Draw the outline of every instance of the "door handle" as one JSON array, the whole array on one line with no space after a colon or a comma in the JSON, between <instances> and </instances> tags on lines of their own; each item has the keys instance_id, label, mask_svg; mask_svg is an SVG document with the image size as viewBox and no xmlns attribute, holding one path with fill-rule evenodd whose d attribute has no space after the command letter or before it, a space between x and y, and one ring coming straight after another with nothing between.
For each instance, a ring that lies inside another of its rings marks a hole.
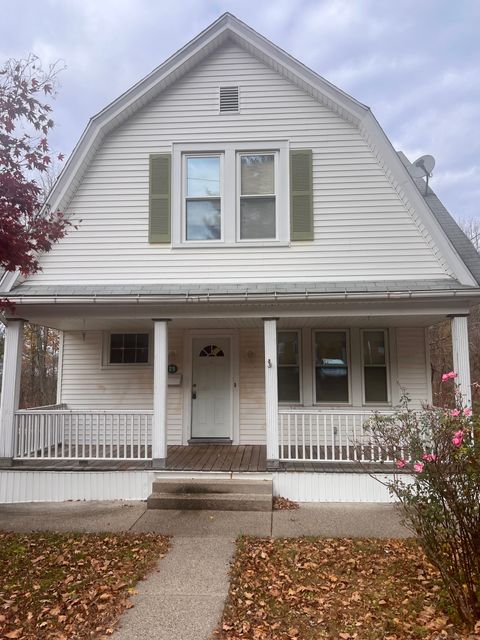
<instances>
[{"instance_id":1,"label":"door handle","mask_svg":"<svg viewBox=\"0 0 480 640\"><path fill-rule=\"evenodd\" d=\"M192 399L196 399L197 398L197 394L196 391L192 391Z\"/></svg>"}]
</instances>

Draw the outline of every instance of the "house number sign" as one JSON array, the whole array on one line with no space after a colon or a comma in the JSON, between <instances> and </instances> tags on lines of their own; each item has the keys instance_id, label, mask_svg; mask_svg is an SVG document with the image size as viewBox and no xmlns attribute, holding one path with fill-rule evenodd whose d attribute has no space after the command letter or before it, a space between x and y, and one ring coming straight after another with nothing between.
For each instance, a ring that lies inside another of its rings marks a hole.
<instances>
[{"instance_id":1,"label":"house number sign","mask_svg":"<svg viewBox=\"0 0 480 640\"><path fill-rule=\"evenodd\" d=\"M168 373L171 374L175 374L178 370L178 369L177 365L173 364L169 364L171 365L168 365Z\"/></svg>"}]
</instances>

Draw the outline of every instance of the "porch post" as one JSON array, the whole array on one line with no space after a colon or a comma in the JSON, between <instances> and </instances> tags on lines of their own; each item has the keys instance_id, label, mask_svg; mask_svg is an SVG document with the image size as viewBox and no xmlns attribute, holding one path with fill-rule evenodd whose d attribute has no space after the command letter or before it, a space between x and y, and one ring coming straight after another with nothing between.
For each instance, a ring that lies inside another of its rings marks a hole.
<instances>
[{"instance_id":1,"label":"porch post","mask_svg":"<svg viewBox=\"0 0 480 640\"><path fill-rule=\"evenodd\" d=\"M22 350L24 321L20 319L9 319L5 333L4 363L3 368L0 413L0 466L10 466L14 455L14 415L19 406Z\"/></svg>"},{"instance_id":2,"label":"porch post","mask_svg":"<svg viewBox=\"0 0 480 640\"><path fill-rule=\"evenodd\" d=\"M154 319L154 346L153 381L153 410L152 433L152 467L160 469L165 468L167 455L167 395L168 373L168 320L164 319Z\"/></svg>"},{"instance_id":3,"label":"porch post","mask_svg":"<svg viewBox=\"0 0 480 640\"><path fill-rule=\"evenodd\" d=\"M267 468L272 469L278 468L279 464L279 445L278 422L278 391L277 368L277 324L276 319L264 318L265 383L266 417L266 448Z\"/></svg>"},{"instance_id":4,"label":"porch post","mask_svg":"<svg viewBox=\"0 0 480 640\"><path fill-rule=\"evenodd\" d=\"M464 406L471 407L472 402L470 368L468 329L467 316L464 315L460 316L451 316L453 359L454 370L458 373L457 384L462 396L462 401Z\"/></svg>"}]
</instances>

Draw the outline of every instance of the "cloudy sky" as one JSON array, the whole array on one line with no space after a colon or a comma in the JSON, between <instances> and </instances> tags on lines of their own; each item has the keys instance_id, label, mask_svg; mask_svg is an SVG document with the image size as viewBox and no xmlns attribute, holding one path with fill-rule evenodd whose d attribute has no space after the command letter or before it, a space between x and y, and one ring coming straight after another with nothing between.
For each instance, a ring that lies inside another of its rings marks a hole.
<instances>
[{"instance_id":1,"label":"cloudy sky","mask_svg":"<svg viewBox=\"0 0 480 640\"><path fill-rule=\"evenodd\" d=\"M0 60L36 53L45 64L62 58L67 68L61 75L61 87L54 107L55 131L51 139L55 148L69 154L89 118L178 49L225 11L230 11L317 72L370 107L397 149L403 150L411 160L425 153L433 154L437 160L432 186L458 218L480 217L480 0L234 0L221 2L214 0L12 0L0 0L0 14L3 19L0 42Z\"/></svg>"}]
</instances>

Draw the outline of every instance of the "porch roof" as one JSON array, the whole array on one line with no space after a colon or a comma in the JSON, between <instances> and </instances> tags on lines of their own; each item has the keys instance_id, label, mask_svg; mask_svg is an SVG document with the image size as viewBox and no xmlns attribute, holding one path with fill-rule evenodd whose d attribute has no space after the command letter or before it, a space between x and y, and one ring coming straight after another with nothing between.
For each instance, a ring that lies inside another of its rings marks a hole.
<instances>
[{"instance_id":1,"label":"porch roof","mask_svg":"<svg viewBox=\"0 0 480 640\"><path fill-rule=\"evenodd\" d=\"M291 295L302 296L318 295L322 296L337 295L352 295L373 294L378 295L396 293L445 293L450 296L454 291L470 292L480 294L480 288L462 284L451 278L441 279L352 281L316 282L211 283L177 284L173 283L163 284L154 283L148 284L89 284L67 285L35 285L21 284L13 288L7 296L13 300L44 298L80 298L91 297L112 298L117 296L138 298L150 296L177 298L220 296L244 297L271 296L286 297Z\"/></svg>"}]
</instances>

